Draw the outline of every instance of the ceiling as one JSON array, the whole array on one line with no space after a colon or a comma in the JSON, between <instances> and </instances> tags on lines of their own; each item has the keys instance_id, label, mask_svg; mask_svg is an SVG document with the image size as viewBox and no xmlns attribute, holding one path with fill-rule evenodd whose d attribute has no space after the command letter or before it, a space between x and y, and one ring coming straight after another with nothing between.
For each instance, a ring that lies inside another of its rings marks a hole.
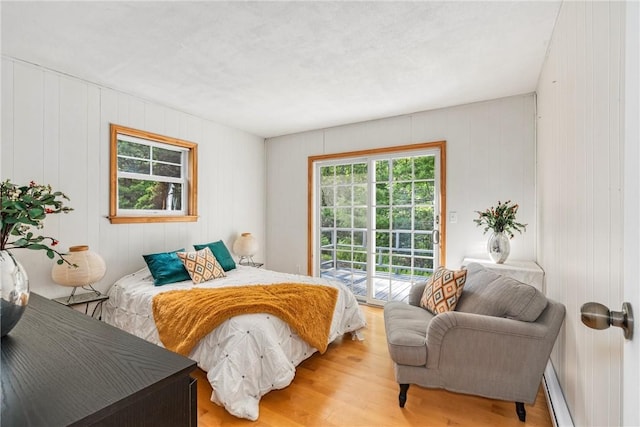
<instances>
[{"instance_id":1,"label":"ceiling","mask_svg":"<svg viewBox=\"0 0 640 427\"><path fill-rule=\"evenodd\" d=\"M495 1L331 2L307 1L285 2L188 2L184 1L74 2L1 2L2 54L150 100L263 137L269 137L485 100L534 91L561 1Z\"/></svg>"}]
</instances>

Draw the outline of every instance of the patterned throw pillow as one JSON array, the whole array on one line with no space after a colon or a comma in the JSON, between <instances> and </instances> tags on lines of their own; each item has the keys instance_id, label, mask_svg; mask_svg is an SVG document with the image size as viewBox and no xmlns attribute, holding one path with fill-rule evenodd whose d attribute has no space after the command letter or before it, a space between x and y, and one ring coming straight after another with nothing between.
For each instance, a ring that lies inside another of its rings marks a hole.
<instances>
[{"instance_id":1,"label":"patterned throw pillow","mask_svg":"<svg viewBox=\"0 0 640 427\"><path fill-rule=\"evenodd\" d=\"M204 249L194 252L178 252L177 255L181 260L189 274L193 282L197 284L210 280L226 276L223 269L209 248L205 247Z\"/></svg>"},{"instance_id":2,"label":"patterned throw pillow","mask_svg":"<svg viewBox=\"0 0 640 427\"><path fill-rule=\"evenodd\" d=\"M426 309L434 315L449 311L453 311L462 293L465 282L466 282L467 270L460 270L456 271L447 269L444 267L439 267L429 279L426 285L420 302L420 306Z\"/></svg>"}]
</instances>

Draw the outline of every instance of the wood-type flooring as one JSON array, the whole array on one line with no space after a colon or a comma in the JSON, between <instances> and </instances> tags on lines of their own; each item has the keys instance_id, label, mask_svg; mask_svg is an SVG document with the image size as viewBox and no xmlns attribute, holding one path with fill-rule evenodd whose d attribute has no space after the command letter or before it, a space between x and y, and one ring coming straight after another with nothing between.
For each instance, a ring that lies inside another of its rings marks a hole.
<instances>
[{"instance_id":1,"label":"wood-type flooring","mask_svg":"<svg viewBox=\"0 0 640 427\"><path fill-rule=\"evenodd\" d=\"M261 399L259 419L254 422L234 417L210 401L211 387L204 372L198 369L193 374L198 380L198 427L229 426L278 427L296 426L323 427L434 426L551 427L552 423L544 394L541 387L534 405L526 405L527 419L525 423L519 422L513 403L453 393L442 390L427 389L412 385L409 390L405 409L398 406L398 385L394 379L392 362L387 350L382 309L378 307L362 306L368 325L364 331L365 341L353 341L349 333L331 344L324 355L316 353L298 366L294 382L284 389L272 391Z\"/></svg>"}]
</instances>

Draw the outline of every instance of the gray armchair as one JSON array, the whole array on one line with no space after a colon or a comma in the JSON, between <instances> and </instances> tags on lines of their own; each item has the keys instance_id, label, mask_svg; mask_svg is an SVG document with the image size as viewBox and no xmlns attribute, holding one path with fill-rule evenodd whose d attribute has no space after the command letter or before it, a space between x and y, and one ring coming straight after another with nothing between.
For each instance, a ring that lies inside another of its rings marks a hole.
<instances>
[{"instance_id":1,"label":"gray armchair","mask_svg":"<svg viewBox=\"0 0 640 427\"><path fill-rule=\"evenodd\" d=\"M516 402L516 411L520 420L525 421L526 413L523 403L534 404L544 370L565 315L565 306L548 299L534 287L489 271L475 263L469 265L465 285L455 310L435 315L420 307L419 303L425 284L413 286L408 304L396 301L387 303L384 309L385 326L389 351L394 362L396 379L400 386L399 405L404 408L410 383L429 388L442 388L450 391Z\"/></svg>"}]
</instances>

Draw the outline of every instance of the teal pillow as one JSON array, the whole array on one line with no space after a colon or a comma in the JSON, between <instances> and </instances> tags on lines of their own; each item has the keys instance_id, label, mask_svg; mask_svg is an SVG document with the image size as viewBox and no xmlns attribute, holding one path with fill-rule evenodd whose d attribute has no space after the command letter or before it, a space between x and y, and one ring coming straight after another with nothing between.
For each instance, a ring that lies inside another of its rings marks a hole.
<instances>
[{"instance_id":1,"label":"teal pillow","mask_svg":"<svg viewBox=\"0 0 640 427\"><path fill-rule=\"evenodd\" d=\"M200 250L208 247L212 252L225 272L236 268L235 262L226 246L222 240L205 244L194 245L195 250Z\"/></svg>"},{"instance_id":2,"label":"teal pillow","mask_svg":"<svg viewBox=\"0 0 640 427\"><path fill-rule=\"evenodd\" d=\"M142 255L154 279L154 284L158 286L192 279L176 253L184 251L184 248L171 252L165 252L146 255Z\"/></svg>"}]
</instances>

